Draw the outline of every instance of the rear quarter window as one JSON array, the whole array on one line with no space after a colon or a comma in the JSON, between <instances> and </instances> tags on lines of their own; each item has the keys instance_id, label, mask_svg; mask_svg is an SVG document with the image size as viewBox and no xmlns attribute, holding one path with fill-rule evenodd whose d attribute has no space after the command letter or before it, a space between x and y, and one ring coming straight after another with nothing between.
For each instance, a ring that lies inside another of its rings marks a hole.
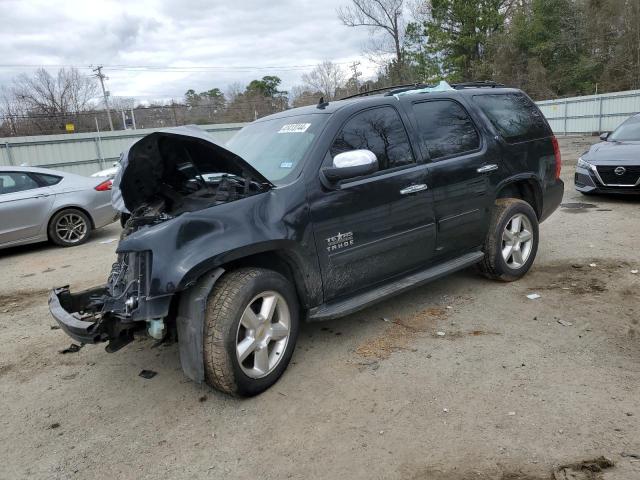
<instances>
[{"instance_id":1,"label":"rear quarter window","mask_svg":"<svg viewBox=\"0 0 640 480\"><path fill-rule=\"evenodd\" d=\"M40 185L45 186L50 186L54 185L58 183L62 180L62 177L54 175L38 173L33 173L30 175L37 180Z\"/></svg>"},{"instance_id":2,"label":"rear quarter window","mask_svg":"<svg viewBox=\"0 0 640 480\"><path fill-rule=\"evenodd\" d=\"M493 94L477 95L473 97L474 102L478 105L489 119L500 135L508 142L513 143L542 138L550 136L551 132L543 115L535 104L524 95L515 93L511 94Z\"/></svg>"}]
</instances>

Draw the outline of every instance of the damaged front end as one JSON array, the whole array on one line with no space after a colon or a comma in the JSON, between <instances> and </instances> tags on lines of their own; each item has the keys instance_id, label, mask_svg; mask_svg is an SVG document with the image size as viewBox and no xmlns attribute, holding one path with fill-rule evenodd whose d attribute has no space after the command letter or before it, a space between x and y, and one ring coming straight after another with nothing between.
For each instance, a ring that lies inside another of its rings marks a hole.
<instances>
[{"instance_id":1,"label":"damaged front end","mask_svg":"<svg viewBox=\"0 0 640 480\"><path fill-rule=\"evenodd\" d=\"M197 255L202 249L189 247L196 241L225 231L209 212L203 217L202 210L243 199L268 191L273 185L249 164L235 154L216 144L206 132L194 127L181 127L152 133L137 141L122 156L121 167L114 181L112 202L117 209L128 215L117 250L118 255L105 285L77 293L71 293L68 286L54 289L50 294L49 303L51 314L69 336L82 343L109 342L106 350L113 353L132 341L136 332L145 331L153 338L162 339L167 335L171 321L170 312L173 296L185 286L178 283L186 268L180 261L186 259L200 264Z\"/></svg>"},{"instance_id":2,"label":"damaged front end","mask_svg":"<svg viewBox=\"0 0 640 480\"><path fill-rule=\"evenodd\" d=\"M163 339L165 332L164 318L168 315L171 301L171 295L150 298L149 284L152 256L150 251L118 253L118 261L114 263L106 285L72 294L67 286L55 289L50 293L49 306L51 313L65 332L77 341L83 343L97 343L108 341L107 351L115 352L133 340L135 332L146 329L148 334L154 338Z\"/></svg>"}]
</instances>

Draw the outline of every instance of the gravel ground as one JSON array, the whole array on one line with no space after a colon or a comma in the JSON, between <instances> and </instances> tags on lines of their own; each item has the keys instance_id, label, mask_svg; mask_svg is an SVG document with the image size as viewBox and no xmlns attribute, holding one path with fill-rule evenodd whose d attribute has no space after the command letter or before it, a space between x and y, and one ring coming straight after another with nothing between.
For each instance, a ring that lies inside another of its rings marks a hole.
<instances>
[{"instance_id":1,"label":"gravel ground","mask_svg":"<svg viewBox=\"0 0 640 480\"><path fill-rule=\"evenodd\" d=\"M509 284L494 283L466 270L340 320L303 326L291 366L276 386L255 399L237 400L188 381L181 372L176 345L151 348L152 342L140 339L116 354L107 354L101 346L87 346L75 354L58 353L72 342L59 330L52 330L46 302L46 289L70 283L75 290L103 282L114 258L115 243L101 243L118 237L120 228L115 224L97 232L88 244L64 250L45 244L0 251L0 440L0 478L222 478L470 479L550 480L555 467L605 455L616 463L601 474L557 478L640 479L640 449L640 345L638 333L640 275L630 271L640 268L640 198L583 197L571 187L575 162L592 138L563 138L565 201L593 204L583 208L561 208L541 226L541 243L534 268L523 280ZM143 368L159 372L150 380L137 376ZM526 298L529 293L541 294L537 301Z\"/></svg>"}]
</instances>

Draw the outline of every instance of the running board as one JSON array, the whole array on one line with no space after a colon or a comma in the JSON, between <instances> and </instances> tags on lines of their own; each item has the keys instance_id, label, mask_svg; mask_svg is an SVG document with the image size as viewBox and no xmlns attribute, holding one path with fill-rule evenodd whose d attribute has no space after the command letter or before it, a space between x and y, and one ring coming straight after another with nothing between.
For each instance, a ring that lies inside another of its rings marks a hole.
<instances>
[{"instance_id":1,"label":"running board","mask_svg":"<svg viewBox=\"0 0 640 480\"><path fill-rule=\"evenodd\" d=\"M470 266L482 260L484 253L477 251L462 256L399 279L359 294L351 298L322 305L309 310L308 320L313 322L333 319L353 313L366 307L413 288Z\"/></svg>"}]
</instances>

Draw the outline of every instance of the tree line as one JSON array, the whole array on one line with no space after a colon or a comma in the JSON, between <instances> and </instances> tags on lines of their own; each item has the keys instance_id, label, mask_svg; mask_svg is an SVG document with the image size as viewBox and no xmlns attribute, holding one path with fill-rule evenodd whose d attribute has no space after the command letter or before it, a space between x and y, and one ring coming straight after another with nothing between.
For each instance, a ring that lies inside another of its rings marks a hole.
<instances>
[{"instance_id":1,"label":"tree line","mask_svg":"<svg viewBox=\"0 0 640 480\"><path fill-rule=\"evenodd\" d=\"M479 80L491 80L522 89L536 99L554 98L635 89L640 89L640 0L436 0L420 1L410 5L405 0L352 0L349 5L337 12L346 26L371 29L373 37L370 53L373 58L391 60L382 61L377 83L381 85L410 82L432 82L442 79L452 82Z\"/></svg>"},{"instance_id":2,"label":"tree line","mask_svg":"<svg viewBox=\"0 0 640 480\"><path fill-rule=\"evenodd\" d=\"M435 83L443 79L451 83L478 80L491 80L522 89L536 100L635 89L640 89L640 0L413 0L345 0L345 5L335 12L346 28L368 28L371 40L362 54L379 66L374 77L361 82L356 62L349 68L326 59L302 77L289 91L282 90L282 81L278 76L268 75L245 84L235 83L222 90L219 85L200 92L189 88L182 98L158 101L142 106L130 98L111 97L113 124L128 128L135 121L138 128L159 127L196 123L247 122L288 108L317 103L321 98L328 101L371 89L406 83ZM95 78L84 76L73 68L62 68L54 76L43 68L31 75L21 74L0 91L0 136L63 133L67 123L73 123L76 131L106 130L108 122Z\"/></svg>"}]
</instances>

